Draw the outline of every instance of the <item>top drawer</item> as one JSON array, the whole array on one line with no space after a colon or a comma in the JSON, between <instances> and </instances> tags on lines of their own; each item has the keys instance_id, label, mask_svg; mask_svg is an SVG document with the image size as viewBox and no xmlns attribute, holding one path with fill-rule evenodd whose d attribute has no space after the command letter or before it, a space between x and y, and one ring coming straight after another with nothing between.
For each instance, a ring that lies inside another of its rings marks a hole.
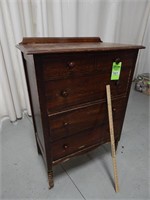
<instances>
[{"instance_id":1,"label":"top drawer","mask_svg":"<svg viewBox=\"0 0 150 200\"><path fill-rule=\"evenodd\" d=\"M89 74L93 71L95 70L94 67L95 66L94 62L94 58L93 54L89 53L77 53L75 54L66 54L54 55L50 55L44 56L43 61L43 76L45 81L50 80L55 80L63 78L66 78L70 76L77 75Z\"/></svg>"},{"instance_id":2,"label":"top drawer","mask_svg":"<svg viewBox=\"0 0 150 200\"><path fill-rule=\"evenodd\" d=\"M134 67L137 56L137 50L121 50L119 51L110 51L91 53L82 53L84 52L79 53L75 53L53 54L45 55L42 57L43 73L43 78L45 81L52 80L65 79L69 77L77 76L81 76L94 73L97 74L102 73L100 74L111 74L112 67L112 63L117 60L118 61L122 62L122 69L128 71ZM110 79L110 75L109 76Z\"/></svg>"}]
</instances>

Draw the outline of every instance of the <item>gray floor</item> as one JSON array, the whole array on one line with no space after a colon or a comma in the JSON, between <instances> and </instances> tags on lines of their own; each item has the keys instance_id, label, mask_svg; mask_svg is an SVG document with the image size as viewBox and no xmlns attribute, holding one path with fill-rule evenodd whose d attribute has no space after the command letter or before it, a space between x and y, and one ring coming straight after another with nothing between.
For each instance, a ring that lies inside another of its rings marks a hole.
<instances>
[{"instance_id":1,"label":"gray floor","mask_svg":"<svg viewBox=\"0 0 150 200\"><path fill-rule=\"evenodd\" d=\"M8 120L3 123L2 133L1 166L1 199L72 199L112 199L150 199L149 186L150 171L149 164L149 112L148 108L149 100L147 96L132 90L130 97L121 139L118 148L117 157L120 191L119 193L115 193L113 183L113 178L112 161L110 151L110 145L105 145L87 154L75 158L61 165L54 166L54 173L55 187L51 190L48 189L47 175L42 158L37 153L32 123L30 118L26 116L15 125L11 124Z\"/></svg>"}]
</instances>

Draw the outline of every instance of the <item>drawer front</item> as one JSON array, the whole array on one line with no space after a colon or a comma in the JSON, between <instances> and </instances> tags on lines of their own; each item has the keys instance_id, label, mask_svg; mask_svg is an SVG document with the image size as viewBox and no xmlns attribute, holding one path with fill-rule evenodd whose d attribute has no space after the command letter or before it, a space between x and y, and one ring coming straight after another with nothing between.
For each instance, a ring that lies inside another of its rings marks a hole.
<instances>
[{"instance_id":1,"label":"drawer front","mask_svg":"<svg viewBox=\"0 0 150 200\"><path fill-rule=\"evenodd\" d=\"M52 141L78 133L91 128L95 128L100 126L104 124L108 124L107 104L106 102L102 102L104 103L99 103L85 107L62 113L64 114L59 114L49 117L50 134L51 138ZM122 120L124 114L125 104L125 98L123 98L118 100L114 100L112 103L113 111L113 115L114 119L118 119Z\"/></svg>"},{"instance_id":2,"label":"drawer front","mask_svg":"<svg viewBox=\"0 0 150 200\"><path fill-rule=\"evenodd\" d=\"M83 76L75 76L54 80L45 81L45 93L47 101L47 107L52 114L53 112L68 108L79 104L86 103L92 101L101 100L106 98L106 85L110 83L112 97L122 96L123 95L125 96L128 90L132 72L134 70L135 60L136 62L137 51L132 50L127 51L123 50L121 51L112 51L96 53L95 56L95 67L93 64L94 60L94 56L86 59L86 54L81 55L79 54L75 55L74 61L70 58L71 62L76 62L77 70L75 74L78 75L83 73ZM66 65L67 56L62 55L62 62L59 62L58 66L55 58L52 67L47 67L47 69L44 73L48 75L48 76L52 75L59 76L63 75L62 69L66 68L59 65L67 66ZM119 80L115 81L111 81L112 63L117 60L121 61L122 63L121 71ZM53 72L56 70L57 75ZM94 73L90 73L93 69ZM46 72L48 69L51 72ZM85 72L89 72L86 75ZM52 62L51 60L48 62Z\"/></svg>"},{"instance_id":3,"label":"drawer front","mask_svg":"<svg viewBox=\"0 0 150 200\"><path fill-rule=\"evenodd\" d=\"M77 134L79 135L74 135L52 143L52 153L53 161L77 152L82 150L93 145L99 144L100 143L104 143L110 141L109 131L109 127L105 125L103 125L100 127L94 128L90 130ZM119 134L119 133L121 126L117 124L119 123L116 121L114 126L116 127L115 136L116 138Z\"/></svg>"},{"instance_id":4,"label":"drawer front","mask_svg":"<svg viewBox=\"0 0 150 200\"><path fill-rule=\"evenodd\" d=\"M94 57L92 54L84 53L79 53L75 54L71 54L57 55L53 55L45 56L43 59L43 76L45 81L50 80L55 80L64 78L75 75L80 76L83 74L89 74L95 70L95 65L94 61L95 61Z\"/></svg>"},{"instance_id":5,"label":"drawer front","mask_svg":"<svg viewBox=\"0 0 150 200\"><path fill-rule=\"evenodd\" d=\"M129 51L123 50L121 50L119 51L105 52L97 54L96 55L96 69L98 72L105 73L111 72L112 68L112 63L116 61L117 62L122 62L122 67L120 77L121 78L122 78L121 76L124 76L125 73L129 74L130 69L133 69L135 65L137 54L137 50L127 50Z\"/></svg>"},{"instance_id":6,"label":"drawer front","mask_svg":"<svg viewBox=\"0 0 150 200\"><path fill-rule=\"evenodd\" d=\"M106 99L106 85L109 84L111 85L111 91L112 97L123 95L126 95L127 86L128 82L128 71L124 71L124 76L121 76L119 82L114 81L110 81L110 73L100 74L92 76L86 76L79 79L80 78L75 78L63 80L55 81L50 81L45 84L45 90L48 110L52 113L56 111L63 110L70 107L80 104L89 102L93 101Z\"/></svg>"}]
</instances>

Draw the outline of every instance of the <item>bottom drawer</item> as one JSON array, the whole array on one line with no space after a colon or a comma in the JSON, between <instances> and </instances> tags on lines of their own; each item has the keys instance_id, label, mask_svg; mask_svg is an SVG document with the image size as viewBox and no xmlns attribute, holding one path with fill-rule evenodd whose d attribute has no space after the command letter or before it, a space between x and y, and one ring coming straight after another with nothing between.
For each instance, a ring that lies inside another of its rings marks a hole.
<instances>
[{"instance_id":1,"label":"bottom drawer","mask_svg":"<svg viewBox=\"0 0 150 200\"><path fill-rule=\"evenodd\" d=\"M102 127L97 127L93 129L87 130L89 131L80 132L79 134L73 135L69 137L62 139L52 143L52 151L53 161L64 157L77 152L93 145L95 145L99 143L104 143L110 141L109 129L108 125L104 124L100 126ZM116 139L120 134L122 126L118 119L117 121L114 122L115 136Z\"/></svg>"}]
</instances>

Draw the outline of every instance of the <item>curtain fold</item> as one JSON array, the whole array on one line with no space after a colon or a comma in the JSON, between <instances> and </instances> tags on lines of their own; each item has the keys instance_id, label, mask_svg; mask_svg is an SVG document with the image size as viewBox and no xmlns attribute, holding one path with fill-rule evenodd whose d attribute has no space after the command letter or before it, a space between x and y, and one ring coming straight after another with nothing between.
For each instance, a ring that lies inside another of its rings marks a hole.
<instances>
[{"instance_id":1,"label":"curtain fold","mask_svg":"<svg viewBox=\"0 0 150 200\"><path fill-rule=\"evenodd\" d=\"M1 34L1 42L2 50L4 57L5 62L3 62L4 66L0 66L1 68L5 66L5 68L7 72L7 77L8 85L10 85L11 92L13 103L15 110L16 119L17 118L21 118L21 114L20 103L19 99L18 90L16 82L16 78L14 69L12 65L11 52L12 52L11 45L11 39L6 38L6 34L8 33L8 29L6 32L5 27L3 21L2 16L0 16L0 23L3 28ZM3 15L8 16L7 15L7 11L4 4L4 13L6 12L6 15L4 14ZM8 20L8 25L10 25L9 21ZM7 20L7 18L5 21L6 24ZM3 74L3 72L1 75L2 78ZM4 93L6 91L3 91L3 95ZM1 81L2 83L2 79L1 77ZM7 47L9 46L10 48ZM1 106L3 106L2 104ZM10 30L10 27L9 28Z\"/></svg>"},{"instance_id":2,"label":"curtain fold","mask_svg":"<svg viewBox=\"0 0 150 200\"><path fill-rule=\"evenodd\" d=\"M3 97L3 99L0 99L3 103L6 106L2 107L4 108L3 112L6 113L8 112L8 114L10 118L11 121L15 121L16 120L15 109L13 102L13 98L12 96L10 87L8 79L8 75L5 67L3 66L5 66L3 54L1 46L0 47L0 66L1 64L0 73L0 80Z\"/></svg>"},{"instance_id":3,"label":"curtain fold","mask_svg":"<svg viewBox=\"0 0 150 200\"><path fill-rule=\"evenodd\" d=\"M29 115L31 115L30 105L28 95L27 87L26 83L24 70L22 60L21 55L19 51L16 51L16 48L13 42L14 49L15 47L14 51L16 55L16 61L15 66L17 66L19 67L15 70L18 71L18 74L15 75L17 75L18 83L16 84L20 84L20 100L22 104L22 107L26 108ZM16 41L21 41L23 33L20 18L20 13L18 12L19 8L17 1L18 0L14 0L13 3L10 4L11 7L9 7L11 20L12 21L12 25L14 30L17 30L14 35L14 40L16 44L18 42Z\"/></svg>"},{"instance_id":4,"label":"curtain fold","mask_svg":"<svg viewBox=\"0 0 150 200\"><path fill-rule=\"evenodd\" d=\"M4 116L9 116L10 120L14 121L18 118L22 118L22 113L25 109L30 116L31 113L24 71L20 52L15 46L21 41L23 37L32 37L36 36L41 37L65 37L88 36L99 36L103 41L108 42L128 43L137 44L143 44L148 48L140 53L138 63L136 69L135 76L139 73L146 72L149 70L150 62L149 58L150 50L149 45L150 37L149 39L150 23L150 0L79 0L1 0L0 3L0 39L1 43L0 56L0 111L0 118Z\"/></svg>"},{"instance_id":5,"label":"curtain fold","mask_svg":"<svg viewBox=\"0 0 150 200\"><path fill-rule=\"evenodd\" d=\"M20 0L19 2L18 0L18 7L19 5L18 14L20 11L21 25L23 25L19 28L22 28L23 32L23 36L29 37L34 36L35 36L34 31L33 31L35 26L33 22L33 18L34 8L32 11L32 5L30 1L29 0L25 1Z\"/></svg>"}]
</instances>

